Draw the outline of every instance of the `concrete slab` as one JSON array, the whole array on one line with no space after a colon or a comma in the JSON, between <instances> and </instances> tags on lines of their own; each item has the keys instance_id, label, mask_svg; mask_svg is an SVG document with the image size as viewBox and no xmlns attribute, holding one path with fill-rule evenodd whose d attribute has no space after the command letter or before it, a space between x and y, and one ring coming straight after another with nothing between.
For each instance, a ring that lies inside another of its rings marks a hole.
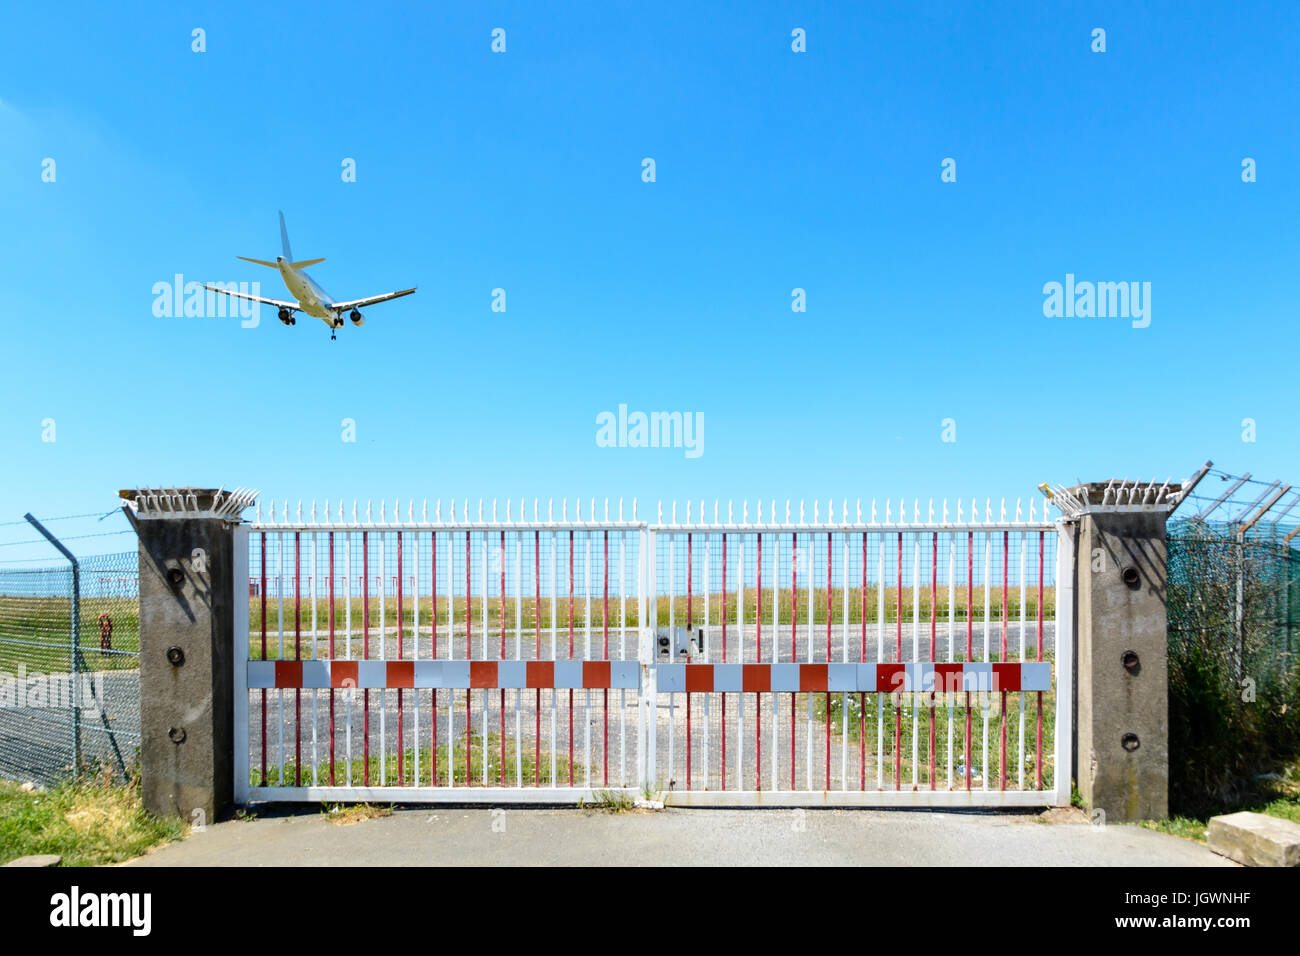
<instances>
[{"instance_id":1,"label":"concrete slab","mask_svg":"<svg viewBox=\"0 0 1300 956\"><path fill-rule=\"evenodd\" d=\"M3 865L7 867L31 867L46 868L59 866L62 859L61 855L47 854L19 857Z\"/></svg>"},{"instance_id":2,"label":"concrete slab","mask_svg":"<svg viewBox=\"0 0 1300 956\"><path fill-rule=\"evenodd\" d=\"M1208 829L1208 844L1213 851L1247 866L1290 867L1300 865L1300 824L1254 812L1243 811L1211 818Z\"/></svg>"}]
</instances>

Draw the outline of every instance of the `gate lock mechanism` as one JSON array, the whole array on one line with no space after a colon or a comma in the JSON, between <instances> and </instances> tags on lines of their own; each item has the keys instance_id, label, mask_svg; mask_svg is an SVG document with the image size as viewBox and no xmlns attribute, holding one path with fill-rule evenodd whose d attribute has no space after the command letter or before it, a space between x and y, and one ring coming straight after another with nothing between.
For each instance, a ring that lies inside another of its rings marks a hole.
<instances>
[{"instance_id":1,"label":"gate lock mechanism","mask_svg":"<svg viewBox=\"0 0 1300 956\"><path fill-rule=\"evenodd\" d=\"M185 660L185 655L183 650L180 646L173 645L168 648L166 652L166 657L169 663L178 667L184 664Z\"/></svg>"}]
</instances>

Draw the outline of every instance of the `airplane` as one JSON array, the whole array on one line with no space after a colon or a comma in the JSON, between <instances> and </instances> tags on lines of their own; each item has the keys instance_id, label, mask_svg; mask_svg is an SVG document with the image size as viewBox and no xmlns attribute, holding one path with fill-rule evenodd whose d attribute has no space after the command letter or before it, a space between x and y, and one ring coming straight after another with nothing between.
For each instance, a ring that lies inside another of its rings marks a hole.
<instances>
[{"instance_id":1,"label":"airplane","mask_svg":"<svg viewBox=\"0 0 1300 956\"><path fill-rule=\"evenodd\" d=\"M238 259L278 270L284 282L296 301L288 302L212 286L204 286L210 290L276 307L279 320L288 327L296 324L295 312L301 311L324 321L331 329L331 340L336 340L336 330L344 325L344 313L348 314L354 325L359 327L364 324L364 317L360 310L368 306L415 293L415 288L336 303L304 270L308 267L324 262L324 258L295 261L291 250L283 211L279 215L283 254L273 262L239 256Z\"/></svg>"}]
</instances>

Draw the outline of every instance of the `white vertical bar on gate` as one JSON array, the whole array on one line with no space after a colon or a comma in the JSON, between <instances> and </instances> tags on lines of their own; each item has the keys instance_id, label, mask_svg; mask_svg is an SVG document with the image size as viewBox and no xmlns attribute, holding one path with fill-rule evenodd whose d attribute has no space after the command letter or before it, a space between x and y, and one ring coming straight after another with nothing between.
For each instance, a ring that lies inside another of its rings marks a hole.
<instances>
[{"instance_id":1,"label":"white vertical bar on gate","mask_svg":"<svg viewBox=\"0 0 1300 956\"><path fill-rule=\"evenodd\" d=\"M704 607L703 630L704 635L703 662L708 663L712 661L710 632L711 554L711 535L706 531L704 535ZM704 694L705 720L703 745L704 789L709 789L710 772L711 700L713 694ZM715 500L714 524L717 524L717 504ZM701 522L703 522L703 501L701 501Z\"/></svg>"},{"instance_id":2,"label":"white vertical bar on gate","mask_svg":"<svg viewBox=\"0 0 1300 956\"><path fill-rule=\"evenodd\" d=\"M668 547L667 573L668 607L669 663L676 663L675 604L674 600L676 583L675 578L675 558L677 547L677 534L672 532L667 535ZM675 739L677 727L675 717L675 694L669 694L668 760L667 775L670 785L675 778ZM676 524L676 502L673 501L673 523Z\"/></svg>"},{"instance_id":3,"label":"white vertical bar on gate","mask_svg":"<svg viewBox=\"0 0 1300 956\"><path fill-rule=\"evenodd\" d=\"M279 562L279 572L277 580L278 627L278 644L277 661L284 661L284 584L285 562L284 532L275 533ZM279 714L277 722L278 740L277 764L279 768L278 778L283 784L284 765L284 689L277 689L276 694ZM282 504L282 520L286 520L287 502ZM264 787L268 781L263 781Z\"/></svg>"},{"instance_id":4,"label":"white vertical bar on gate","mask_svg":"<svg viewBox=\"0 0 1300 956\"><path fill-rule=\"evenodd\" d=\"M922 586L920 547L921 542L919 535L913 533L910 537L912 543L913 555L913 620L912 625L913 647L912 663L918 663L921 659L919 647L920 633L920 597ZM908 696L908 704L912 718L912 783L914 790L918 783L919 761L919 715L918 694L914 693ZM914 523L919 519L914 505Z\"/></svg>"},{"instance_id":5,"label":"white vertical bar on gate","mask_svg":"<svg viewBox=\"0 0 1300 956\"><path fill-rule=\"evenodd\" d=\"M1073 730L1073 682L1075 578L1075 560L1077 525L1063 519L1058 521L1056 575L1055 655L1057 671L1057 681L1055 707L1055 764L1054 768L1055 806L1067 806L1071 797Z\"/></svg>"},{"instance_id":6,"label":"white vertical bar on gate","mask_svg":"<svg viewBox=\"0 0 1300 956\"><path fill-rule=\"evenodd\" d=\"M806 650L806 663L812 663L814 659L813 649L815 626L815 583L818 578L816 571L816 562L817 550L814 534L807 534L808 545L807 604L808 602ZM805 737L805 764L806 776L805 789L811 791L813 788L813 758L812 754L813 736L813 708L812 694L805 694L806 712L804 727ZM800 506L800 523L803 524L803 502Z\"/></svg>"},{"instance_id":7,"label":"white vertical bar on gate","mask_svg":"<svg viewBox=\"0 0 1300 956\"><path fill-rule=\"evenodd\" d=\"M446 562L448 569L447 580L448 624L447 628L448 642L447 659L455 659L454 609L455 597L455 563L456 549L453 531L447 534L447 555ZM455 689L449 689L447 695L448 730L447 735L447 787L454 787L454 755L456 743L455 721ZM454 522L455 516L455 502L452 498L450 518ZM437 717L436 710L433 717L436 723ZM439 515L441 510L439 502Z\"/></svg>"},{"instance_id":8,"label":"white vertical bar on gate","mask_svg":"<svg viewBox=\"0 0 1300 956\"><path fill-rule=\"evenodd\" d=\"M948 662L955 662L955 593L954 589L955 567L955 536L948 534L948 628L947 632L948 650ZM947 700L948 733L947 738L948 749L947 772L947 783L951 790L953 783L954 757L953 744L954 701L955 691L948 690L946 694ZM947 514L945 500L945 522Z\"/></svg>"},{"instance_id":9,"label":"white vertical bar on gate","mask_svg":"<svg viewBox=\"0 0 1300 956\"><path fill-rule=\"evenodd\" d=\"M984 568L984 595L983 662L988 663L990 659L989 643L990 639L992 538L992 533L985 529L984 536L985 549ZM983 732L981 766L981 788L988 790L989 762L989 721L992 705L992 691L986 690L979 695L983 704L982 723ZM985 524L989 523L991 510L987 500L984 515Z\"/></svg>"},{"instance_id":10,"label":"white vertical bar on gate","mask_svg":"<svg viewBox=\"0 0 1300 956\"><path fill-rule=\"evenodd\" d=\"M310 536L311 540L311 573L309 577L312 604L311 613L311 658L314 663L319 659L317 644L317 582L319 566L318 557L318 546L319 532L313 531ZM319 778L318 774L319 762L317 745L318 727L318 690L313 689L311 693L312 727L312 786L319 786ZM312 506L312 521L316 520L314 500Z\"/></svg>"},{"instance_id":11,"label":"white vertical bar on gate","mask_svg":"<svg viewBox=\"0 0 1300 956\"><path fill-rule=\"evenodd\" d=\"M626 646L626 545L627 531L620 531L618 535L619 549L619 595L620 617L619 628L620 650L620 661L627 661ZM626 788L628 784L626 769L626 689L620 689L619 731L620 737L620 751L619 774L620 784ZM622 522L622 502L620 498L619 519Z\"/></svg>"},{"instance_id":12,"label":"white vertical bar on gate","mask_svg":"<svg viewBox=\"0 0 1300 956\"><path fill-rule=\"evenodd\" d=\"M591 537L590 530L584 530L584 584L585 598L584 611L585 615L584 644L584 660L590 660L591 624ZM585 775L586 787L591 788L591 690L584 688L584 721ZM594 516L594 503L593 510L589 517L590 521Z\"/></svg>"},{"instance_id":13,"label":"white vertical bar on gate","mask_svg":"<svg viewBox=\"0 0 1300 956\"><path fill-rule=\"evenodd\" d=\"M885 592L884 559L884 535L877 535L878 572L877 577L878 602L877 607L877 664L884 663L884 640L885 618L884 610ZM877 789L883 789L884 775L883 755L884 751L884 694L878 691L875 695L877 703L877 774L876 783ZM873 521L875 517L875 505L873 500Z\"/></svg>"},{"instance_id":14,"label":"white vertical bar on gate","mask_svg":"<svg viewBox=\"0 0 1300 956\"><path fill-rule=\"evenodd\" d=\"M515 638L516 649L515 661L523 661L522 644L522 608L523 604L522 589L522 532L516 530L514 534L515 546L515 607L516 611ZM522 765L522 748L521 699L524 690L518 687L515 691L514 709L515 725L515 758L517 786L523 788ZM520 519L523 520L523 499L521 499Z\"/></svg>"},{"instance_id":15,"label":"white vertical bar on gate","mask_svg":"<svg viewBox=\"0 0 1300 956\"><path fill-rule=\"evenodd\" d=\"M556 530L551 530L551 661L557 661L558 627L558 544ZM553 787L558 787L557 764L557 702L558 690L551 688L550 763L550 780ZM553 512L548 510L548 522L553 519Z\"/></svg>"},{"instance_id":16,"label":"white vertical bar on gate","mask_svg":"<svg viewBox=\"0 0 1300 956\"><path fill-rule=\"evenodd\" d=\"M378 556L380 568L379 582L380 616L379 634L380 658L386 661L387 655L385 627L386 623L386 582L387 566L385 558L385 544L386 534L382 529L378 536ZM388 697L387 688L379 689L380 707L380 785L387 785L386 772L386 716Z\"/></svg>"},{"instance_id":17,"label":"white vertical bar on gate","mask_svg":"<svg viewBox=\"0 0 1300 956\"><path fill-rule=\"evenodd\" d=\"M850 561L849 548L849 536L847 532L842 532L842 626L841 630L842 650L842 663L848 663L849 659L849 565ZM841 731L841 790L848 791L848 693L841 693L842 726ZM843 507L842 521L847 527L848 521L847 500ZM827 719L830 719L828 707Z\"/></svg>"},{"instance_id":18,"label":"white vertical bar on gate","mask_svg":"<svg viewBox=\"0 0 1300 956\"><path fill-rule=\"evenodd\" d=\"M639 561L641 586L638 598L641 626L638 645L641 676L640 733L638 737L639 762L642 788L658 788L657 768L657 692L656 669L653 665L657 656L655 633L658 623L657 576L657 544L655 532L642 528L640 535Z\"/></svg>"},{"instance_id":19,"label":"white vertical bar on gate","mask_svg":"<svg viewBox=\"0 0 1300 956\"><path fill-rule=\"evenodd\" d=\"M247 679L249 652L249 527L238 523L233 530L233 614L234 624L232 661L234 669L233 682L234 797L236 803L245 804L250 800L250 764L249 697Z\"/></svg>"},{"instance_id":20,"label":"white vertical bar on gate","mask_svg":"<svg viewBox=\"0 0 1300 956\"><path fill-rule=\"evenodd\" d=\"M1021 532L1020 577L1020 591L1019 595L1020 613L1019 631L1020 643L1020 652L1019 659L1023 665L1025 658L1025 631L1026 625L1025 610L1026 572L1028 532ZM1018 759L1018 784L1020 789L1024 789L1025 739L1025 694L1022 690L1018 696L1019 704Z\"/></svg>"},{"instance_id":21,"label":"white vertical bar on gate","mask_svg":"<svg viewBox=\"0 0 1300 956\"><path fill-rule=\"evenodd\" d=\"M741 532L737 537L739 541L737 586L737 635L738 647L736 663L745 664L745 620L744 616L745 574L745 533ZM744 729L744 691L736 694L737 707L736 742L736 770L737 790L743 790L743 763L745 734Z\"/></svg>"},{"instance_id":22,"label":"white vertical bar on gate","mask_svg":"<svg viewBox=\"0 0 1300 956\"><path fill-rule=\"evenodd\" d=\"M352 660L352 594L351 590L352 570L351 562L352 546L352 531L344 532L346 594L345 615L345 659ZM345 771L346 785L352 786L352 705L356 687L349 687L347 691L345 703L346 717L345 740L347 763ZM342 513L342 507L340 503L340 516Z\"/></svg>"},{"instance_id":23,"label":"white vertical bar on gate","mask_svg":"<svg viewBox=\"0 0 1300 956\"><path fill-rule=\"evenodd\" d=\"M420 640L419 615L420 601L420 577L419 570L420 536L417 532L412 535L412 562L413 642L413 660L419 660ZM412 781L414 786L420 786L420 710L418 689L412 689L412 710L413 772Z\"/></svg>"},{"instance_id":24,"label":"white vertical bar on gate","mask_svg":"<svg viewBox=\"0 0 1300 956\"><path fill-rule=\"evenodd\" d=\"M480 585L482 616L482 660L489 660L489 605L487 548L488 544L488 534L484 529L480 534ZM484 788L488 785L488 769L490 749L488 722L489 694L485 689L482 694L482 741L481 745L482 755L481 763L482 767L481 777ZM483 504L480 498L478 516L480 524L483 524Z\"/></svg>"},{"instance_id":25,"label":"white vertical bar on gate","mask_svg":"<svg viewBox=\"0 0 1300 956\"><path fill-rule=\"evenodd\" d=\"M780 554L780 533L775 533L771 536L773 540L773 553L772 648L771 662L775 665L779 660L779 596L781 587ZM779 789L779 754L780 750L779 725L779 693L768 694L772 708L771 778L773 791ZM756 698L756 711L761 714L761 695ZM770 523L775 524L775 502L773 502ZM792 607L792 621L795 613Z\"/></svg>"}]
</instances>

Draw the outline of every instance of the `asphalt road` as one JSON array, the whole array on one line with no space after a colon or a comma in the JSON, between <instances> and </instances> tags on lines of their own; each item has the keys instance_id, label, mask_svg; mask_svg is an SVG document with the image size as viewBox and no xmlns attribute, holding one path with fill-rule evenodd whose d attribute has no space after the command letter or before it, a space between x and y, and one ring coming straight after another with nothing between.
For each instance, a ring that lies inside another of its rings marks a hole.
<instances>
[{"instance_id":1,"label":"asphalt road","mask_svg":"<svg viewBox=\"0 0 1300 956\"><path fill-rule=\"evenodd\" d=\"M347 825L332 822L318 810L221 823L125 865L143 866L236 866L509 865L515 866L632 865L767 866L961 865L1093 867L1102 866L1232 866L1204 845L1131 825L1090 826L1078 811L1051 811L1041 814L852 810L692 810L636 811L620 814L575 810L438 808L396 810L389 816Z\"/></svg>"}]
</instances>

